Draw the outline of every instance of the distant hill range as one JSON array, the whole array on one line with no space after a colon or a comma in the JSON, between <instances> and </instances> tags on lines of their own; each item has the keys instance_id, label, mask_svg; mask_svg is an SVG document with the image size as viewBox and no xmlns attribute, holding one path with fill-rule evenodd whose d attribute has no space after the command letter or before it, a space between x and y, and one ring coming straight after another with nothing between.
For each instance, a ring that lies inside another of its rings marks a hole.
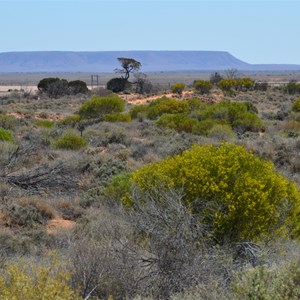
<instances>
[{"instance_id":1,"label":"distant hill range","mask_svg":"<svg viewBox=\"0 0 300 300\"><path fill-rule=\"evenodd\" d=\"M112 51L90 52L52 51L43 51L39 52L10 52L0 53L0 73L13 72L28 72L30 73L43 72L112 72L120 66L116 58L121 57L132 58L142 63L141 71L146 72L152 72L163 71L167 72L174 71L219 71L234 68L240 71L293 71L300 70L300 65L276 64L261 64L259 65L247 63L238 59L229 53L221 51Z\"/></svg>"}]
</instances>

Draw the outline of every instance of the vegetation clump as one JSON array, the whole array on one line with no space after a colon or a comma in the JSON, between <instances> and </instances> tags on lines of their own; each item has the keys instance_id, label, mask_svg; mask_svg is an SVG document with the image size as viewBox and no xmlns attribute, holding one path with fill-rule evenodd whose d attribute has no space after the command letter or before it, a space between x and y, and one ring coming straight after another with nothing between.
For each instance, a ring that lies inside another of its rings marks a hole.
<instances>
[{"instance_id":1,"label":"vegetation clump","mask_svg":"<svg viewBox=\"0 0 300 300\"><path fill-rule=\"evenodd\" d=\"M5 128L0 127L0 141L14 142L13 136L12 135L9 131L4 129Z\"/></svg>"},{"instance_id":2,"label":"vegetation clump","mask_svg":"<svg viewBox=\"0 0 300 300\"><path fill-rule=\"evenodd\" d=\"M93 97L92 99L88 100L82 104L80 108L78 113L81 118L84 119L97 119L95 118L101 119L105 114L119 113L124 111L125 105L124 101L116 95L109 95L111 96L103 97Z\"/></svg>"},{"instance_id":3,"label":"vegetation clump","mask_svg":"<svg viewBox=\"0 0 300 300\"><path fill-rule=\"evenodd\" d=\"M86 146L87 143L85 139L76 134L76 132L72 130L68 130L55 142L54 143L55 147L59 148L60 149L73 150L77 150L85 146Z\"/></svg>"},{"instance_id":4,"label":"vegetation clump","mask_svg":"<svg viewBox=\"0 0 300 300\"><path fill-rule=\"evenodd\" d=\"M185 196L183 200L185 206L194 213L199 215L204 225L210 227L214 235L220 240L256 240L274 235L287 235L291 234L298 235L299 225L298 216L300 212L300 195L297 186L275 171L273 164L257 157L243 147L232 144L223 144L219 146L210 145L196 146L178 155L153 164L147 165L133 173L132 181L143 190L150 190L154 188L163 189L183 189Z\"/></svg>"}]
</instances>

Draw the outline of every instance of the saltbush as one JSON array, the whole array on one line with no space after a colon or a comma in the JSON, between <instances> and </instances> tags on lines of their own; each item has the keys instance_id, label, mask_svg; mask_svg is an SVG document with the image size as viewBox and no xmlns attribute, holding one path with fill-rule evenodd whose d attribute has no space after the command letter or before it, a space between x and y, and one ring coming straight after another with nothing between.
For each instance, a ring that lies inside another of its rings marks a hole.
<instances>
[{"instance_id":1,"label":"saltbush","mask_svg":"<svg viewBox=\"0 0 300 300\"><path fill-rule=\"evenodd\" d=\"M103 118L103 116L107 114L123 112L124 110L125 104L123 100L119 97L116 95L109 95L111 96L103 97L94 97L91 99L83 103L80 108L78 114L79 112L80 117L84 119Z\"/></svg>"},{"instance_id":2,"label":"saltbush","mask_svg":"<svg viewBox=\"0 0 300 300\"><path fill-rule=\"evenodd\" d=\"M194 82L194 88L201 94L207 94L213 89L213 85L210 81L206 80L198 80Z\"/></svg>"},{"instance_id":3,"label":"saltbush","mask_svg":"<svg viewBox=\"0 0 300 300\"><path fill-rule=\"evenodd\" d=\"M250 269L244 272L240 272L236 275L232 285L234 294L234 299L270 299L284 299L295 300L299 299L300 290L299 286L300 276L300 260L296 261L293 261L285 265L268 267L264 266L260 266L256 268Z\"/></svg>"},{"instance_id":4,"label":"saltbush","mask_svg":"<svg viewBox=\"0 0 300 300\"><path fill-rule=\"evenodd\" d=\"M148 113L147 112L149 105L135 105L130 108L129 113L130 114L132 119L135 119L141 117L143 114L144 116Z\"/></svg>"},{"instance_id":5,"label":"saltbush","mask_svg":"<svg viewBox=\"0 0 300 300\"><path fill-rule=\"evenodd\" d=\"M300 195L299 190L294 182L290 182L277 172L272 163L262 160L241 146L227 143L218 146L211 145L195 146L179 155L169 158L157 163L147 165L133 173L132 182L143 190L148 191L155 189L183 189L184 195L183 204L194 213L199 215L204 225L211 229L214 236L221 241L228 240L255 240L278 235L299 234Z\"/></svg>"},{"instance_id":6,"label":"saltbush","mask_svg":"<svg viewBox=\"0 0 300 300\"><path fill-rule=\"evenodd\" d=\"M0 128L0 141L3 141L14 142L14 140L11 133L3 128L1 126Z\"/></svg>"},{"instance_id":7,"label":"saltbush","mask_svg":"<svg viewBox=\"0 0 300 300\"><path fill-rule=\"evenodd\" d=\"M114 113L112 114L108 114L104 116L103 121L110 122L130 122L131 120L131 116L130 114Z\"/></svg>"},{"instance_id":8,"label":"saltbush","mask_svg":"<svg viewBox=\"0 0 300 300\"><path fill-rule=\"evenodd\" d=\"M174 129L177 131L192 132L194 127L199 123L196 119L191 118L184 114L163 114L155 123L159 126Z\"/></svg>"},{"instance_id":9,"label":"saltbush","mask_svg":"<svg viewBox=\"0 0 300 300\"><path fill-rule=\"evenodd\" d=\"M55 143L54 141L54 146L60 149L77 150L83 147L87 144L86 140L81 137L73 131L71 130L67 130Z\"/></svg>"},{"instance_id":10,"label":"saltbush","mask_svg":"<svg viewBox=\"0 0 300 300\"><path fill-rule=\"evenodd\" d=\"M169 98L162 97L150 103L148 109L147 116L151 119L155 119L160 116L164 114L171 114L188 113L189 109L189 107L188 102Z\"/></svg>"}]
</instances>

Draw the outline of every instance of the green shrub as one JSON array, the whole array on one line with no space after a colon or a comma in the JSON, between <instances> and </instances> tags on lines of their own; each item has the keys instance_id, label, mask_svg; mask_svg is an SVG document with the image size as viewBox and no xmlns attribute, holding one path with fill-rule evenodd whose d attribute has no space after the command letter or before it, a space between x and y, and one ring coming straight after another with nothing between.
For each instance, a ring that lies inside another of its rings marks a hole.
<instances>
[{"instance_id":1,"label":"green shrub","mask_svg":"<svg viewBox=\"0 0 300 300\"><path fill-rule=\"evenodd\" d=\"M71 115L66 117L59 122L63 125L65 125L74 126L79 123L81 119L79 115Z\"/></svg>"},{"instance_id":2,"label":"green shrub","mask_svg":"<svg viewBox=\"0 0 300 300\"><path fill-rule=\"evenodd\" d=\"M224 124L215 124L208 132L207 136L211 138L215 138L221 140L226 140L232 138L234 135L234 133L231 127L231 126Z\"/></svg>"},{"instance_id":3,"label":"green shrub","mask_svg":"<svg viewBox=\"0 0 300 300\"><path fill-rule=\"evenodd\" d=\"M132 119L134 119L138 118L142 115L146 115L147 113L147 112L149 105L135 105L130 108L129 113L130 114Z\"/></svg>"},{"instance_id":4,"label":"green shrub","mask_svg":"<svg viewBox=\"0 0 300 300\"><path fill-rule=\"evenodd\" d=\"M11 133L3 128L1 126L0 128L0 141L3 141L14 142L14 140Z\"/></svg>"},{"instance_id":5,"label":"green shrub","mask_svg":"<svg viewBox=\"0 0 300 300\"><path fill-rule=\"evenodd\" d=\"M183 92L185 88L185 84L183 83L177 83L171 86L172 93L176 93L177 94L182 95Z\"/></svg>"},{"instance_id":6,"label":"green shrub","mask_svg":"<svg viewBox=\"0 0 300 300\"><path fill-rule=\"evenodd\" d=\"M35 123L35 125L41 127L50 128L55 126L55 123L53 121L47 120L36 120Z\"/></svg>"},{"instance_id":7,"label":"green shrub","mask_svg":"<svg viewBox=\"0 0 300 300\"><path fill-rule=\"evenodd\" d=\"M148 108L147 116L151 119L155 119L160 116L164 114L173 114L188 113L189 109L189 107L188 102L164 97L151 102Z\"/></svg>"},{"instance_id":8,"label":"green shrub","mask_svg":"<svg viewBox=\"0 0 300 300\"><path fill-rule=\"evenodd\" d=\"M191 118L186 115L182 114L163 114L155 123L159 126L175 129L177 131L192 132L194 127L199 123L196 119Z\"/></svg>"},{"instance_id":9,"label":"green shrub","mask_svg":"<svg viewBox=\"0 0 300 300\"><path fill-rule=\"evenodd\" d=\"M124 110L125 104L123 100L116 95L110 95L112 96L102 97L94 97L91 99L87 101L82 104L79 110L79 114L81 118L85 119L100 118L107 114L123 112Z\"/></svg>"},{"instance_id":10,"label":"green shrub","mask_svg":"<svg viewBox=\"0 0 300 300\"><path fill-rule=\"evenodd\" d=\"M210 81L206 80L196 80L198 81L194 81L194 88L201 94L207 94L213 89L213 85Z\"/></svg>"},{"instance_id":11,"label":"green shrub","mask_svg":"<svg viewBox=\"0 0 300 300\"><path fill-rule=\"evenodd\" d=\"M296 99L295 100L292 106L292 111L296 112L300 112L300 97Z\"/></svg>"},{"instance_id":12,"label":"green shrub","mask_svg":"<svg viewBox=\"0 0 300 300\"><path fill-rule=\"evenodd\" d=\"M210 145L200 146L195 146L179 155L169 158L157 163L147 165L133 173L132 182L145 191L174 188L183 190L184 195L183 204L199 217L205 226L210 229L215 237L220 241L229 240L233 241L250 240L256 240L267 237L291 234L299 237L300 194L295 182L290 182L277 172L271 162L264 161L242 147L232 144L223 144L219 146Z\"/></svg>"},{"instance_id":13,"label":"green shrub","mask_svg":"<svg viewBox=\"0 0 300 300\"><path fill-rule=\"evenodd\" d=\"M212 119L205 119L205 120L198 122L193 128L193 134L200 135L202 135L207 136L212 128L217 124L217 121Z\"/></svg>"},{"instance_id":14,"label":"green shrub","mask_svg":"<svg viewBox=\"0 0 300 300\"><path fill-rule=\"evenodd\" d=\"M219 81L217 85L218 85L218 88L222 90L225 94L231 94L233 89L233 87L234 89L236 84L235 80L231 79L223 79Z\"/></svg>"},{"instance_id":15,"label":"green shrub","mask_svg":"<svg viewBox=\"0 0 300 300\"><path fill-rule=\"evenodd\" d=\"M54 146L60 149L78 150L79 149L83 147L87 144L86 140L81 137L71 130L67 130L54 144Z\"/></svg>"},{"instance_id":16,"label":"green shrub","mask_svg":"<svg viewBox=\"0 0 300 300\"><path fill-rule=\"evenodd\" d=\"M294 300L299 299L300 289L299 285L300 279L300 263L298 259L286 265L268 267L264 266L260 266L243 272L239 272L232 284L233 288L234 299L249 299L257 300L261 299L272 300L270 299L279 300L283 299Z\"/></svg>"},{"instance_id":17,"label":"green shrub","mask_svg":"<svg viewBox=\"0 0 300 300\"><path fill-rule=\"evenodd\" d=\"M108 114L104 116L103 120L107 122L130 122L131 120L131 116L130 114L114 113L112 114Z\"/></svg>"},{"instance_id":18,"label":"green shrub","mask_svg":"<svg viewBox=\"0 0 300 300\"><path fill-rule=\"evenodd\" d=\"M199 110L202 110L206 108L207 104L206 104L202 102L198 99L195 98L191 98L187 100L187 102L189 107L189 111L191 112Z\"/></svg>"}]
</instances>

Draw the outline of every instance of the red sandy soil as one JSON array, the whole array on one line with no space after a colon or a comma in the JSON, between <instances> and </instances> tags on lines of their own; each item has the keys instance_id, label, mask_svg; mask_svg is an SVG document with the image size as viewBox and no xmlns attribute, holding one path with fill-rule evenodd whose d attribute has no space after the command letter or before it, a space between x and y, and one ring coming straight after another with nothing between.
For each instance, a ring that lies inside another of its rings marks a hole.
<instances>
[{"instance_id":1,"label":"red sandy soil","mask_svg":"<svg viewBox=\"0 0 300 300\"><path fill-rule=\"evenodd\" d=\"M55 218L57 219L52 219L48 221L46 227L46 231L48 234L52 234L59 230L60 229L71 229L75 226L76 222L70 220L66 220L59 218Z\"/></svg>"}]
</instances>

